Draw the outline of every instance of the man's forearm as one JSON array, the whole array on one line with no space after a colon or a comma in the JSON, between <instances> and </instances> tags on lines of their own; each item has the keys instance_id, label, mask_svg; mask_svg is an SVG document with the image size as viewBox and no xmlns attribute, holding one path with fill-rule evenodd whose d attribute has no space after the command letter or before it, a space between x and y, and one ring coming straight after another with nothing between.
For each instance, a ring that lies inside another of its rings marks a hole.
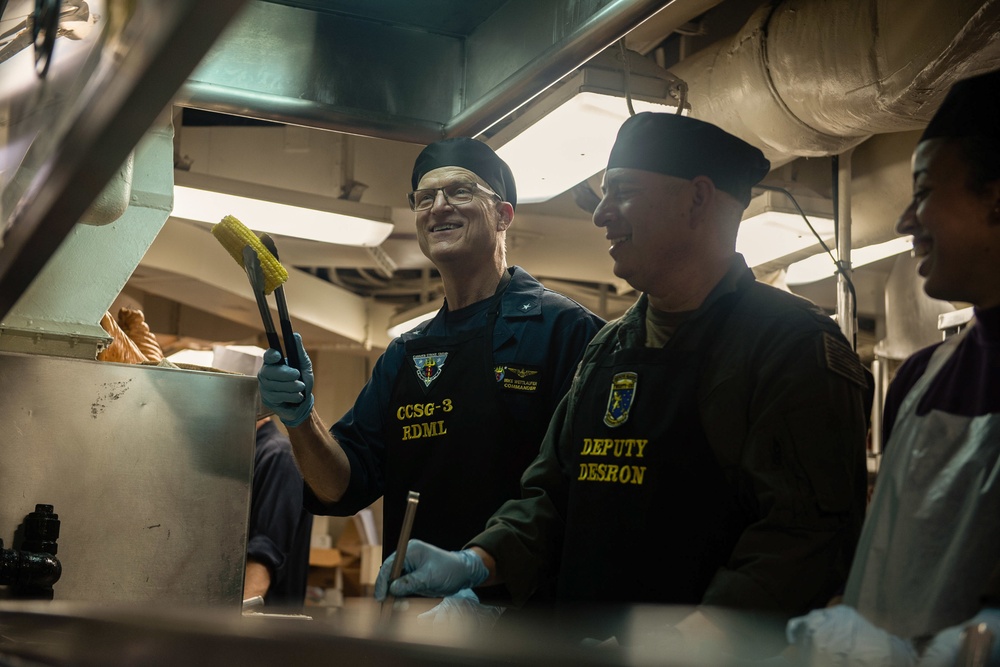
<instances>
[{"instance_id":1,"label":"man's forearm","mask_svg":"<svg viewBox=\"0 0 1000 667\"><path fill-rule=\"evenodd\" d=\"M299 426L287 428L295 459L303 478L318 499L323 502L335 502L340 500L348 486L351 474L350 462L340 445L332 436L314 409L307 420Z\"/></svg>"},{"instance_id":2,"label":"man's forearm","mask_svg":"<svg viewBox=\"0 0 1000 667\"><path fill-rule=\"evenodd\" d=\"M271 582L271 573L267 566L260 562L249 558L246 563L243 599L246 600L255 596L265 597Z\"/></svg>"}]
</instances>

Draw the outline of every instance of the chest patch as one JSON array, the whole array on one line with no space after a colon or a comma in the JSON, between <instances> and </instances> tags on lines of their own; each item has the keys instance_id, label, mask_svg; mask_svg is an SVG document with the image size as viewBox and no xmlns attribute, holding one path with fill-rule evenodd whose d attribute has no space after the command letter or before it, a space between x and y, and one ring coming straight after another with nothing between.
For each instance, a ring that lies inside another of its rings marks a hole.
<instances>
[{"instance_id":1,"label":"chest patch","mask_svg":"<svg viewBox=\"0 0 1000 667\"><path fill-rule=\"evenodd\" d=\"M539 391L540 371L537 367L508 365L496 365L495 370L495 378L501 389L523 393L531 393Z\"/></svg>"},{"instance_id":2,"label":"chest patch","mask_svg":"<svg viewBox=\"0 0 1000 667\"><path fill-rule=\"evenodd\" d=\"M637 386L637 372L624 372L613 375L606 413L603 422L609 427L616 427L626 422L629 416L630 407L635 397Z\"/></svg>"},{"instance_id":3,"label":"chest patch","mask_svg":"<svg viewBox=\"0 0 1000 667\"><path fill-rule=\"evenodd\" d=\"M411 357L417 377L424 383L425 387L429 387L440 375L443 370L448 354L446 351L441 353L418 354Z\"/></svg>"}]
</instances>

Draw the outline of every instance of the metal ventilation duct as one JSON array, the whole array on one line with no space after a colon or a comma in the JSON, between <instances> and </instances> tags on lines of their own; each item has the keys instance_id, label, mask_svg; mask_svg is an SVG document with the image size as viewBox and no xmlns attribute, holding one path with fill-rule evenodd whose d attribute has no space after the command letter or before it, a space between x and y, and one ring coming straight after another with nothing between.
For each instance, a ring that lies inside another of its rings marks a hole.
<instances>
[{"instance_id":1,"label":"metal ventilation duct","mask_svg":"<svg viewBox=\"0 0 1000 667\"><path fill-rule=\"evenodd\" d=\"M214 46L180 92L176 103L194 108L368 136L424 144L448 136L475 136L591 58L670 2L666 0L525 0L429 1L304 0L281 2L252 0Z\"/></svg>"}]
</instances>

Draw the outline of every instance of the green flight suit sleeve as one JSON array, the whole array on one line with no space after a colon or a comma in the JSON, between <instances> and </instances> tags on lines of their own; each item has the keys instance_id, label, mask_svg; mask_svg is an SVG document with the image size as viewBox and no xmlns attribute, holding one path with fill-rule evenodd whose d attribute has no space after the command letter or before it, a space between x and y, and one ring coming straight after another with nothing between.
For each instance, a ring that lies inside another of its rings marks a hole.
<instances>
[{"instance_id":1,"label":"green flight suit sleeve","mask_svg":"<svg viewBox=\"0 0 1000 667\"><path fill-rule=\"evenodd\" d=\"M703 419L714 451L736 487L752 521L739 540L726 566L718 571L702 600L705 605L768 610L791 617L824 604L843 587L864 518L867 476L865 454L867 427L865 374L856 356L839 333L813 329L790 339L777 330L744 359L747 366L723 376L703 400ZM731 418L745 413L745 420Z\"/></svg>"}]
</instances>

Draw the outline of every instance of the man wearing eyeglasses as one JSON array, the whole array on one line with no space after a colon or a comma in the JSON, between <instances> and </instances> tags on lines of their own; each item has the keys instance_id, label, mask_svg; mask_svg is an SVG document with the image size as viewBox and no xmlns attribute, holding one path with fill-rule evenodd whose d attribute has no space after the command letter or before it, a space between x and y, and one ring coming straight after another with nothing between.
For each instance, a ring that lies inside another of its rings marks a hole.
<instances>
[{"instance_id":1,"label":"man wearing eyeglasses","mask_svg":"<svg viewBox=\"0 0 1000 667\"><path fill-rule=\"evenodd\" d=\"M520 475L535 457L553 411L569 385L586 345L604 321L568 298L547 289L521 268L506 266L505 235L514 218L516 187L509 167L482 141L456 137L427 146L415 160L410 197L420 249L437 267L445 290L445 304L433 319L394 340L375 365L372 376L347 414L329 430L313 409L311 364L302 349L303 374L286 365L276 350L268 350L259 377L262 401L276 412L288 429L296 458L307 483L306 506L313 513L349 516L384 496L383 542L387 556L397 545L409 490L421 493L412 536L452 549L460 548L506 500L518 496Z\"/></svg>"},{"instance_id":2,"label":"man wearing eyeglasses","mask_svg":"<svg viewBox=\"0 0 1000 667\"><path fill-rule=\"evenodd\" d=\"M573 634L663 651L649 656L675 664L735 664L699 655L702 650L751 649L758 656L784 647L770 632L784 627L768 623L826 603L843 583L864 515L865 487L866 375L856 354L827 315L807 301L758 282L735 247L739 223L755 186L771 168L761 151L717 126L679 114L639 113L621 125L604 174L603 197L593 216L608 242L615 274L643 294L622 318L608 324L590 344L570 390L553 417L539 454L522 478L522 496L506 503L460 551L412 540L407 548L402 576L389 583L394 559L383 564L374 594L442 596L463 588L487 587L503 601L519 605L554 574L557 610ZM683 613L644 636L642 624L632 625L634 604L685 605ZM722 611L753 610L746 618Z\"/></svg>"}]
</instances>

